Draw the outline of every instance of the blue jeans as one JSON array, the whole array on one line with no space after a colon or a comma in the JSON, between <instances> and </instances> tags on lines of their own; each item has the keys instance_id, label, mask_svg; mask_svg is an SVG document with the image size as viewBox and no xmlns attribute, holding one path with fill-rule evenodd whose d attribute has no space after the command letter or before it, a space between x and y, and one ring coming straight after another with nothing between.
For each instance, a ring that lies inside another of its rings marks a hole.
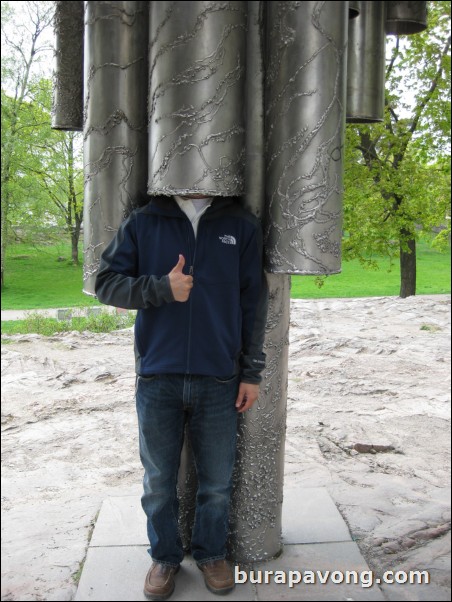
<instances>
[{"instance_id":1,"label":"blue jeans","mask_svg":"<svg viewBox=\"0 0 452 602\"><path fill-rule=\"evenodd\" d=\"M238 389L238 376L226 381L206 376L169 374L152 376L148 378L138 377L136 395L139 432L140 457L145 471L142 505L147 517L147 530L151 547L149 551L154 561L177 567L183 559L184 553L178 529L178 501L176 493L177 479L186 420L194 457L198 480L198 490L196 500L195 522L192 534L191 550L193 558L199 563L225 558L229 519L229 509L233 468L235 459L237 424L237 412L235 405Z\"/></svg>"}]
</instances>

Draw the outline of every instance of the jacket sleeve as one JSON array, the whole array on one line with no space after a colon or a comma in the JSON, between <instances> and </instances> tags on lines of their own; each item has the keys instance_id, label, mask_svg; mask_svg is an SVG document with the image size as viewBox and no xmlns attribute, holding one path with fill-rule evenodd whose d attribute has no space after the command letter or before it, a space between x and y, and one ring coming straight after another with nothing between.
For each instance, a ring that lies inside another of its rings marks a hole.
<instances>
[{"instance_id":1,"label":"jacket sleeve","mask_svg":"<svg viewBox=\"0 0 452 602\"><path fill-rule=\"evenodd\" d=\"M133 213L120 227L117 234L102 254L99 269L95 283L95 292L98 299L105 304L128 309L145 309L151 306L155 306L174 301L168 276L157 277L152 275L139 275L138 271L139 259L139 252L135 232L136 217Z\"/></svg>"},{"instance_id":2,"label":"jacket sleeve","mask_svg":"<svg viewBox=\"0 0 452 602\"><path fill-rule=\"evenodd\" d=\"M262 257L263 247L261 230L259 225L241 257L241 299L242 321L242 350L240 361L241 382L257 384L262 380L261 372L265 367L265 355L263 351L267 318L268 300L268 291L267 282L262 265Z\"/></svg>"}]
</instances>

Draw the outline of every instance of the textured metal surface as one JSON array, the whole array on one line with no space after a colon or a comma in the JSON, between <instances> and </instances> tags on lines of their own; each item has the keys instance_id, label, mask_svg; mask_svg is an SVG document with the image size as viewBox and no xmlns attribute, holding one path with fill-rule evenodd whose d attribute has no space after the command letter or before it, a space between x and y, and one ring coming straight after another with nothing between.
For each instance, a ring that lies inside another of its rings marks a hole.
<instances>
[{"instance_id":1,"label":"textured metal surface","mask_svg":"<svg viewBox=\"0 0 452 602\"><path fill-rule=\"evenodd\" d=\"M427 25L427 1L386 1L386 20L385 29L387 34L400 35L406 35L418 33L426 29Z\"/></svg>"},{"instance_id":2,"label":"textured metal surface","mask_svg":"<svg viewBox=\"0 0 452 602\"><path fill-rule=\"evenodd\" d=\"M146 92L147 70L148 2L101 2L87 1L86 5L85 24L85 83L84 166L85 184L84 228L84 291L92 294L101 254L123 220L146 192L147 168L147 99Z\"/></svg>"},{"instance_id":3,"label":"textured metal surface","mask_svg":"<svg viewBox=\"0 0 452 602\"><path fill-rule=\"evenodd\" d=\"M362 2L361 13L349 23L347 85L347 95L346 118L347 122L360 123L383 121L384 115L385 85L385 48L386 44L385 25L385 2L375 1Z\"/></svg>"},{"instance_id":4,"label":"textured metal surface","mask_svg":"<svg viewBox=\"0 0 452 602\"><path fill-rule=\"evenodd\" d=\"M239 423L237 456L231 512L231 535L229 543L229 555L234 561L247 562L272 558L281 552L281 518L283 494L284 454L287 395L289 315L290 305L290 276L268 274L267 279L269 290L269 309L264 349L267 356L267 366L264 372L259 399L252 408L241 417Z\"/></svg>"},{"instance_id":5,"label":"textured metal surface","mask_svg":"<svg viewBox=\"0 0 452 602\"><path fill-rule=\"evenodd\" d=\"M52 125L54 129L82 131L83 127L83 42L84 20L84 1L57 1L55 7L54 25L55 41L54 75L53 88Z\"/></svg>"},{"instance_id":6,"label":"textured metal surface","mask_svg":"<svg viewBox=\"0 0 452 602\"><path fill-rule=\"evenodd\" d=\"M290 277L283 275L267 275L270 299L265 348L268 368L264 371L259 400L251 410L240 416L237 459L231 508L231 531L228 548L232 560L245 562L268 559L278 555L281 550L281 516L283 489L287 367L288 326L290 293ZM247 62L246 87L246 192L244 202L245 207L259 218L263 219L265 208L264 105L264 2L248 2Z\"/></svg>"},{"instance_id":7,"label":"textured metal surface","mask_svg":"<svg viewBox=\"0 0 452 602\"><path fill-rule=\"evenodd\" d=\"M151 3L150 31L149 120L149 176L148 191L152 194L184 194L200 192L218 196L239 195L244 193L244 121L243 102L245 71L246 18L246 2L176 2L160 1Z\"/></svg>"},{"instance_id":8,"label":"textured metal surface","mask_svg":"<svg viewBox=\"0 0 452 602\"><path fill-rule=\"evenodd\" d=\"M327 274L339 272L341 267L341 220L346 83L345 79L348 18L348 2L267 2L268 15L266 90L266 191L267 195L266 264L269 271L275 273L310 274Z\"/></svg>"}]
</instances>

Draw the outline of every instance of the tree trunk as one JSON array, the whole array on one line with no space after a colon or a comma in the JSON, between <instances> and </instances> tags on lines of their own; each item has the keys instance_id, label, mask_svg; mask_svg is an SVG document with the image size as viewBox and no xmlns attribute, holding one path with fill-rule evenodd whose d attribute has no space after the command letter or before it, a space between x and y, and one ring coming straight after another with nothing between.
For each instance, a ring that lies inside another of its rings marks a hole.
<instances>
[{"instance_id":1,"label":"tree trunk","mask_svg":"<svg viewBox=\"0 0 452 602\"><path fill-rule=\"evenodd\" d=\"M79 265L78 247L79 237L78 233L76 232L72 232L71 235L71 246L72 250L71 253L72 259L72 263L75 265Z\"/></svg>"},{"instance_id":2,"label":"tree trunk","mask_svg":"<svg viewBox=\"0 0 452 602\"><path fill-rule=\"evenodd\" d=\"M83 207L79 207L77 203L77 196L75 191L74 172L74 142L75 132L69 132L68 137L68 160L68 178L69 192L67 208L67 222L69 231L71 236L72 254L72 261L74 265L79 265L78 248L82 220L83 218Z\"/></svg>"},{"instance_id":3,"label":"tree trunk","mask_svg":"<svg viewBox=\"0 0 452 602\"><path fill-rule=\"evenodd\" d=\"M6 239L7 231L6 210L6 206L8 201L2 197L1 218L1 289L3 289L4 283L5 260L6 252Z\"/></svg>"},{"instance_id":4,"label":"tree trunk","mask_svg":"<svg viewBox=\"0 0 452 602\"><path fill-rule=\"evenodd\" d=\"M400 296L402 299L416 294L416 242L414 238L408 238L412 235L406 230L401 230L401 239L408 246L408 250L403 246L402 241L400 247L400 275L401 279Z\"/></svg>"}]
</instances>

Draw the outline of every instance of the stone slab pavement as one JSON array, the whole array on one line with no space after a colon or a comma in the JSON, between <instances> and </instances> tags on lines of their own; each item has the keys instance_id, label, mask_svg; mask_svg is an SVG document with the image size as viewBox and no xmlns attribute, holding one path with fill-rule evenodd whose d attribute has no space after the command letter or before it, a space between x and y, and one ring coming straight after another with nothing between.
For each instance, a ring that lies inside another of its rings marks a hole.
<instances>
[{"instance_id":1,"label":"stone slab pavement","mask_svg":"<svg viewBox=\"0 0 452 602\"><path fill-rule=\"evenodd\" d=\"M282 600L362 600L387 600L378 584L368 587L369 568L357 545L351 538L348 528L330 496L325 488L285 488L282 519L283 527L283 552L278 558L237 568L237 587L226 599L247 601ZM77 593L74 599L78 601L138 601L146 599L143 594L144 579L151 562L147 549L146 523L139 496L123 496L104 499L90 542ZM175 602L186 600L219 600L206 589L200 572L192 558L187 555L176 578L176 588L170 599ZM315 576L316 583L294 583L302 572L309 581Z\"/></svg>"}]
</instances>

